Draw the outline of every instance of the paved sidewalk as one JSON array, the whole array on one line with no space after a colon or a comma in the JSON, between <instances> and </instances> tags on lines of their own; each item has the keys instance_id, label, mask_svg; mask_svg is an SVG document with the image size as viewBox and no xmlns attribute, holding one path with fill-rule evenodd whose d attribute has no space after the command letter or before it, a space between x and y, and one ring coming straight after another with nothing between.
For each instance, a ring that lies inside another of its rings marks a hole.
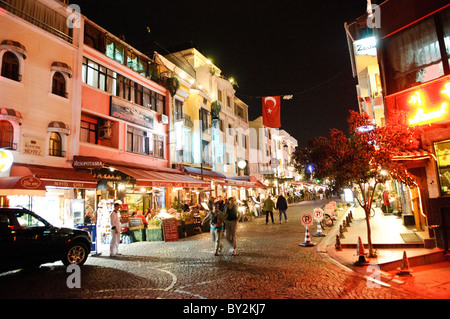
<instances>
[{"instance_id":1,"label":"paved sidewalk","mask_svg":"<svg viewBox=\"0 0 450 319\"><path fill-rule=\"evenodd\" d=\"M327 234L326 238L317 249L325 253L345 267L354 271L365 277L374 277L374 265L380 269L377 275L381 285L399 288L422 293L429 298L450 299L450 262L442 249L436 248L431 249L420 247L420 238L414 241L414 236L406 242L400 234L414 234L415 226L405 227L401 218L394 215L384 215L380 209L376 208L375 216L370 218L372 243L377 254L377 258L366 258L370 266L356 266L354 262L358 261L357 249L356 249L359 236L365 246L365 252L368 252L367 245L367 226L363 209L352 207L347 210L339 213L334 227ZM340 240L342 251L336 251L335 247L336 241L336 234L339 234L339 228L349 211L353 212L353 220ZM401 264L404 252L406 252L412 275L398 276L397 271Z\"/></svg>"}]
</instances>

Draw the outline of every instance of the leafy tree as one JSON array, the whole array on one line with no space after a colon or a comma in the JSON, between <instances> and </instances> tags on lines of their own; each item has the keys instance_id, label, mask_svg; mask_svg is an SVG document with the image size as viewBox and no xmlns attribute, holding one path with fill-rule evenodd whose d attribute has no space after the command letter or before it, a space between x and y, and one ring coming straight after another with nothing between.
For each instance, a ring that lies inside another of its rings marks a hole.
<instances>
[{"instance_id":1,"label":"leafy tree","mask_svg":"<svg viewBox=\"0 0 450 319\"><path fill-rule=\"evenodd\" d=\"M403 164L393 159L393 155L401 151L418 149L417 129L409 126L403 113L393 114L389 120L389 125L381 127L371 124L367 115L351 111L348 120L349 136L336 129L331 129L328 137L318 137L311 140L306 148L300 149L293 155L293 160L297 169L301 170L310 165L314 165L314 174L315 178L323 179L327 178L332 181L334 190L353 185L356 187L351 187L355 197L365 212L369 247L369 256L375 256L371 238L371 232L369 216L373 201L375 190L377 185L385 182L388 177L387 172L392 178L400 181L409 186L417 186L413 177L409 175ZM360 194L361 198L356 195Z\"/></svg>"}]
</instances>

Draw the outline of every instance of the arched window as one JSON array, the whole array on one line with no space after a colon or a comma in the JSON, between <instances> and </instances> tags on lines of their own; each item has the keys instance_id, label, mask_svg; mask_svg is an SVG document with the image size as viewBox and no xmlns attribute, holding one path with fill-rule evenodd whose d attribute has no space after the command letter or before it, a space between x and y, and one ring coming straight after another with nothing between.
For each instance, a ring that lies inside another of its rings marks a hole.
<instances>
[{"instance_id":1,"label":"arched window","mask_svg":"<svg viewBox=\"0 0 450 319\"><path fill-rule=\"evenodd\" d=\"M13 147L13 134L14 132L12 124L8 121L4 120L0 120L0 148L5 148L12 149Z\"/></svg>"},{"instance_id":2,"label":"arched window","mask_svg":"<svg viewBox=\"0 0 450 319\"><path fill-rule=\"evenodd\" d=\"M18 58L15 53L14 53L10 51L6 51L3 56L2 61L1 72L1 76L17 81L20 81L20 77L19 72L20 63Z\"/></svg>"},{"instance_id":3,"label":"arched window","mask_svg":"<svg viewBox=\"0 0 450 319\"><path fill-rule=\"evenodd\" d=\"M62 139L59 133L55 132L52 132L50 136L49 145L49 155L52 156L56 156L63 157L62 144Z\"/></svg>"},{"instance_id":4,"label":"arched window","mask_svg":"<svg viewBox=\"0 0 450 319\"><path fill-rule=\"evenodd\" d=\"M52 93L63 97L66 97L66 81L64 75L60 72L55 72L53 76L52 83Z\"/></svg>"}]
</instances>

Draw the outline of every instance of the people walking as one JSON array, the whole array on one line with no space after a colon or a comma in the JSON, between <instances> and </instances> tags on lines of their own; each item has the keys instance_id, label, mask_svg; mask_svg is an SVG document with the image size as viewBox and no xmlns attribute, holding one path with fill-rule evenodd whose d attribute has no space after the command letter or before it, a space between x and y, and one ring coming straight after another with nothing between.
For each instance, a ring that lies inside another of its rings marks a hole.
<instances>
[{"instance_id":1,"label":"people walking","mask_svg":"<svg viewBox=\"0 0 450 319\"><path fill-rule=\"evenodd\" d=\"M224 209L225 231L225 238L228 243L232 246L233 250L232 255L235 256L236 254L236 250L237 246L236 237L237 224L239 216L238 210L235 201L235 197L230 197L227 204Z\"/></svg>"},{"instance_id":2,"label":"people walking","mask_svg":"<svg viewBox=\"0 0 450 319\"><path fill-rule=\"evenodd\" d=\"M286 198L282 195L284 194L280 194L277 200L276 205L276 209L280 210L279 211L279 220L281 225L282 220L282 216L283 214L285 218L285 222L287 222L287 217L286 212L288 208L288 204Z\"/></svg>"},{"instance_id":3,"label":"people walking","mask_svg":"<svg viewBox=\"0 0 450 319\"><path fill-rule=\"evenodd\" d=\"M275 209L275 204L272 199L272 196L269 194L264 202L263 207L263 211L265 211L266 215L266 226L268 223L269 214L270 214L272 222L272 224L274 224L273 211L274 207Z\"/></svg>"},{"instance_id":4,"label":"people walking","mask_svg":"<svg viewBox=\"0 0 450 319\"><path fill-rule=\"evenodd\" d=\"M222 242L221 244L224 228L224 218L222 213L219 208L220 208L220 202L216 202L212 205L214 206L212 210L210 210L203 220L201 225L203 226L205 222L210 221L210 230L211 238L214 243L215 251L214 255L218 256L219 252L222 248Z\"/></svg>"},{"instance_id":5,"label":"people walking","mask_svg":"<svg viewBox=\"0 0 450 319\"><path fill-rule=\"evenodd\" d=\"M120 210L120 204L115 202L114 206L114 210L111 212L110 217L110 230L111 234L110 247L110 255L111 257L115 257L116 255L120 255L118 252L120 240L120 229L121 231L119 214Z\"/></svg>"}]
</instances>

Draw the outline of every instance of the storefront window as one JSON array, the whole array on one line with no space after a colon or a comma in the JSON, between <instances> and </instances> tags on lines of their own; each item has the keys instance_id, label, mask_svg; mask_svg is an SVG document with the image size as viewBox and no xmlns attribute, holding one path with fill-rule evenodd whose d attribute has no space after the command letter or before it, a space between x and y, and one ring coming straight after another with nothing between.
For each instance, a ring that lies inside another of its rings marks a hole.
<instances>
[{"instance_id":1,"label":"storefront window","mask_svg":"<svg viewBox=\"0 0 450 319\"><path fill-rule=\"evenodd\" d=\"M450 195L450 140L443 141L434 143L435 152L437 160L438 171L441 191L441 195Z\"/></svg>"}]
</instances>

